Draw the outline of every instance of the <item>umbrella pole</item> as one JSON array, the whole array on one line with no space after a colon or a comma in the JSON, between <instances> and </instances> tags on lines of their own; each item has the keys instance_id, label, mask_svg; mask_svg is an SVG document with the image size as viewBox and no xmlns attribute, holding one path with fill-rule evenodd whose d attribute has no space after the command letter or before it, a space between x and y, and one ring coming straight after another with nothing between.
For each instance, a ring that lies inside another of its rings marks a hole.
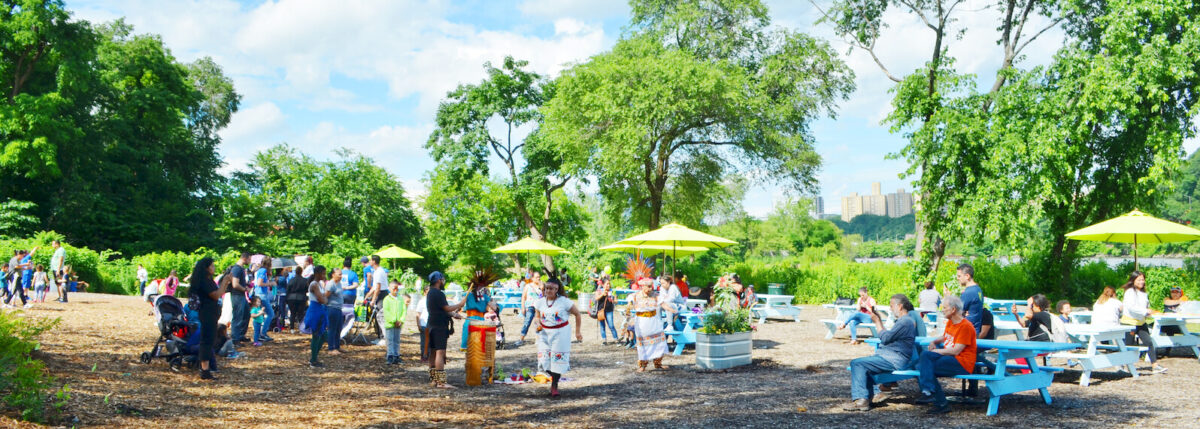
<instances>
[{"instance_id":1,"label":"umbrella pole","mask_svg":"<svg viewBox=\"0 0 1200 429\"><path fill-rule=\"evenodd\" d=\"M1135 271L1139 269L1138 267L1137 242L1137 234L1134 234L1133 241L1133 248L1135 267Z\"/></svg>"}]
</instances>

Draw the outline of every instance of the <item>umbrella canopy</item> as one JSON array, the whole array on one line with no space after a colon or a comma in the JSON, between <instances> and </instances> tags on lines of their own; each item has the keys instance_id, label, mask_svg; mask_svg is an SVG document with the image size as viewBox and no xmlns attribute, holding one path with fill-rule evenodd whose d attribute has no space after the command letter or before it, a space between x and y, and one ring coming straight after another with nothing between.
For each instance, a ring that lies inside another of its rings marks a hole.
<instances>
[{"instance_id":1,"label":"umbrella canopy","mask_svg":"<svg viewBox=\"0 0 1200 429\"><path fill-rule=\"evenodd\" d=\"M600 250L614 252L639 253L646 256L654 256L662 254L677 257L685 257L700 253L706 252L710 248L691 246L685 246L677 247L657 245L630 245L615 243L610 245L601 247Z\"/></svg>"},{"instance_id":2,"label":"umbrella canopy","mask_svg":"<svg viewBox=\"0 0 1200 429\"><path fill-rule=\"evenodd\" d=\"M562 248L531 237L527 237L518 241L493 249L492 253L542 254L551 256L556 255L570 253Z\"/></svg>"},{"instance_id":3,"label":"umbrella canopy","mask_svg":"<svg viewBox=\"0 0 1200 429\"><path fill-rule=\"evenodd\" d=\"M1191 241L1200 239L1200 230L1176 223L1157 218L1134 209L1127 214L1092 225L1066 234L1067 238L1076 240L1133 243L1134 248L1135 270L1137 267L1137 243L1165 243Z\"/></svg>"},{"instance_id":4,"label":"umbrella canopy","mask_svg":"<svg viewBox=\"0 0 1200 429\"><path fill-rule=\"evenodd\" d=\"M670 247L692 247L715 248L723 248L736 245L735 241L694 230L681 225L672 223L659 229L627 238L616 243L624 245L658 245Z\"/></svg>"},{"instance_id":5,"label":"umbrella canopy","mask_svg":"<svg viewBox=\"0 0 1200 429\"><path fill-rule=\"evenodd\" d=\"M421 259L423 257L412 252L398 247L394 245L390 245L381 249L373 255L377 255L383 259Z\"/></svg>"},{"instance_id":6,"label":"umbrella canopy","mask_svg":"<svg viewBox=\"0 0 1200 429\"><path fill-rule=\"evenodd\" d=\"M272 269L291 267L299 265L291 258L272 258Z\"/></svg>"}]
</instances>

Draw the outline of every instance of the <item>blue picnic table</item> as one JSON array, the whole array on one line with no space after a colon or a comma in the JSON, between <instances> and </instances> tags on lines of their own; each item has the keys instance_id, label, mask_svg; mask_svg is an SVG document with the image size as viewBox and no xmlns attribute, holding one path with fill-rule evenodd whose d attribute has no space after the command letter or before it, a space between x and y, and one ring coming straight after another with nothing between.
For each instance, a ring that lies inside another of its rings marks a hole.
<instances>
[{"instance_id":1,"label":"blue picnic table","mask_svg":"<svg viewBox=\"0 0 1200 429\"><path fill-rule=\"evenodd\" d=\"M675 347L672 354L677 356L681 355L686 345L695 344L697 331L704 326L702 313L685 312L681 314L686 318L684 329L680 330L674 330L669 324L664 332L667 336L673 337L675 342ZM663 323L668 323L665 319Z\"/></svg>"},{"instance_id":2,"label":"blue picnic table","mask_svg":"<svg viewBox=\"0 0 1200 429\"><path fill-rule=\"evenodd\" d=\"M506 309L520 309L522 291L519 289L494 289L492 294L494 302L496 302L497 307L502 311Z\"/></svg>"},{"instance_id":3,"label":"blue picnic table","mask_svg":"<svg viewBox=\"0 0 1200 429\"><path fill-rule=\"evenodd\" d=\"M612 292L617 300L617 305L628 305L628 296L631 295L636 291L632 289L613 289Z\"/></svg>"},{"instance_id":4,"label":"blue picnic table","mask_svg":"<svg viewBox=\"0 0 1200 429\"><path fill-rule=\"evenodd\" d=\"M1043 354L1063 352L1079 348L1080 344L1028 341L977 340L977 351L994 350L996 354L996 367L992 374L968 374L954 377L959 379L983 381L990 394L987 411L988 416L997 414L1000 398L1005 395L1032 390L1038 390L1046 404L1051 404L1052 400L1048 390L1053 380L1053 374L1064 370L1062 368L1039 366L1034 358ZM919 373L914 370L904 370L887 374L886 381L896 381L901 379L917 377ZM917 337L916 342L923 348L942 337ZM1029 365L1009 364L1008 360L1024 358ZM1008 370L1026 370L1030 370L1030 374L1009 373ZM866 341L877 346L878 339L873 338ZM977 359L983 359L984 354L978 354ZM880 383L885 382L877 377L876 382Z\"/></svg>"}]
</instances>

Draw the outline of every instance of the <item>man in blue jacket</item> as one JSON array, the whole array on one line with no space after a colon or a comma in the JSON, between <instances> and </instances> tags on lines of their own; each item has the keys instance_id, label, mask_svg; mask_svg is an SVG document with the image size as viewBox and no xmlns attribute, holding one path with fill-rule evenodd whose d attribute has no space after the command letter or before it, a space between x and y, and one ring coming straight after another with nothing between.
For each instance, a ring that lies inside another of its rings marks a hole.
<instances>
[{"instance_id":1,"label":"man in blue jacket","mask_svg":"<svg viewBox=\"0 0 1200 429\"><path fill-rule=\"evenodd\" d=\"M913 307L908 298L902 294L896 294L889 299L891 310L896 316L896 321L892 328L879 333L880 342L875 355L856 359L850 361L852 402L843 408L847 411L868 411L870 407L874 383L872 376L910 367L914 356L917 328L915 320L907 315ZM878 326L883 326L877 315L872 314L873 322ZM881 402L886 398L882 392L876 399Z\"/></svg>"}]
</instances>

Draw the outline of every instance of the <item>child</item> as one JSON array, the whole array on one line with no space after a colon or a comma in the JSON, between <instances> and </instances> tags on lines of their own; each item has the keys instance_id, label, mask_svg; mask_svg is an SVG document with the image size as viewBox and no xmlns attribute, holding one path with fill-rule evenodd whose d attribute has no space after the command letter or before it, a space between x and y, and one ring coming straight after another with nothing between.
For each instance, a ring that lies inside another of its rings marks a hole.
<instances>
[{"instance_id":1,"label":"child","mask_svg":"<svg viewBox=\"0 0 1200 429\"><path fill-rule=\"evenodd\" d=\"M251 305L251 309L250 313L252 318L254 332L253 337L253 346L261 346L263 331L266 315L266 311L262 303L260 296L256 295L252 298Z\"/></svg>"},{"instance_id":2,"label":"child","mask_svg":"<svg viewBox=\"0 0 1200 429\"><path fill-rule=\"evenodd\" d=\"M487 311L484 316L484 321L496 322L498 326L500 323L500 319L497 313L498 310L494 307L489 306ZM498 329L496 335L496 344L503 344L504 340L504 333L502 329Z\"/></svg>"},{"instance_id":3,"label":"child","mask_svg":"<svg viewBox=\"0 0 1200 429\"><path fill-rule=\"evenodd\" d=\"M624 316L624 323L621 328L619 344L624 344L628 348L633 349L636 345L634 330L634 324L636 319L632 314L629 305L626 305L621 312Z\"/></svg>"},{"instance_id":4,"label":"child","mask_svg":"<svg viewBox=\"0 0 1200 429\"><path fill-rule=\"evenodd\" d=\"M48 285L47 274L43 265L38 263L33 277L34 291L34 302L44 302L48 289Z\"/></svg>"},{"instance_id":5,"label":"child","mask_svg":"<svg viewBox=\"0 0 1200 429\"><path fill-rule=\"evenodd\" d=\"M382 309L384 320L386 343L387 348L386 363L390 365L400 364L399 345L402 329L403 319L407 310L407 305L398 297L400 288L399 280L391 280L389 284L389 293L383 298L382 305Z\"/></svg>"},{"instance_id":6,"label":"child","mask_svg":"<svg viewBox=\"0 0 1200 429\"><path fill-rule=\"evenodd\" d=\"M1064 323L1070 323L1070 314L1072 310L1070 303L1066 300L1060 300L1056 305L1057 310L1059 314L1059 319Z\"/></svg>"}]
</instances>

